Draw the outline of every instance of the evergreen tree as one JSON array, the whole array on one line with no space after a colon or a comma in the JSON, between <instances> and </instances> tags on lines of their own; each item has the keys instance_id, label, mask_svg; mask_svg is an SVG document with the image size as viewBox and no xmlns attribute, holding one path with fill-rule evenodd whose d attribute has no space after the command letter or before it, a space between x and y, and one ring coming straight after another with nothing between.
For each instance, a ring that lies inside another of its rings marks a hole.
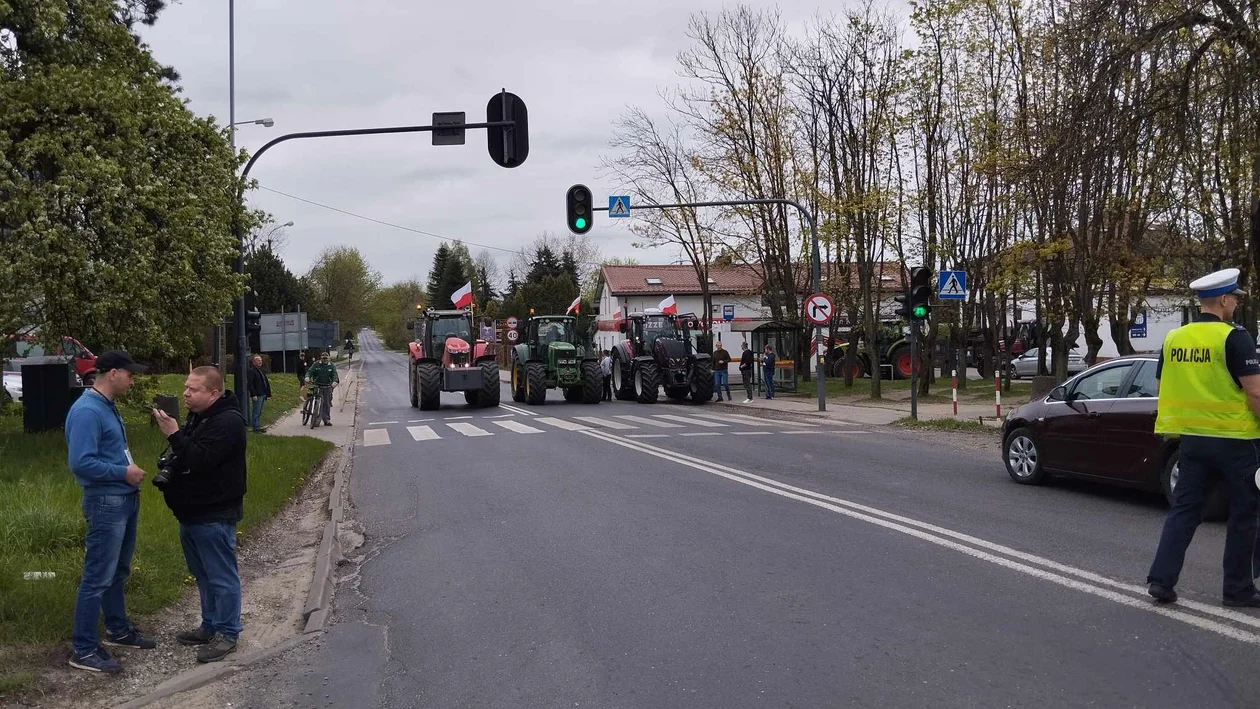
<instances>
[{"instance_id":1,"label":"evergreen tree","mask_svg":"<svg viewBox=\"0 0 1260 709\"><path fill-rule=\"evenodd\" d=\"M442 242L434 256L433 263L428 273L426 292L427 296L425 306L441 308L442 295L441 290L441 281L447 264L451 258L451 250L447 243ZM444 295L449 296L449 291Z\"/></svg>"}]
</instances>

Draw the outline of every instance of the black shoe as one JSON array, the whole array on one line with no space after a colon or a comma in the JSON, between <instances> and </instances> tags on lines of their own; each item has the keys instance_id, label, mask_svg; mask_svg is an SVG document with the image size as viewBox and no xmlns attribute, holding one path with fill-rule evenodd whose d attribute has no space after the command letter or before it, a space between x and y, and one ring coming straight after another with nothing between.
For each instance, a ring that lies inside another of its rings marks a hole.
<instances>
[{"instance_id":1,"label":"black shoe","mask_svg":"<svg viewBox=\"0 0 1260 709\"><path fill-rule=\"evenodd\" d=\"M1149 584L1148 592L1150 596L1160 603L1175 603L1178 599L1177 593L1172 589L1159 584Z\"/></svg>"},{"instance_id":2,"label":"black shoe","mask_svg":"<svg viewBox=\"0 0 1260 709\"><path fill-rule=\"evenodd\" d=\"M192 631L185 631L177 634L176 639L179 644L186 646L191 646L204 645L210 642L214 637L214 632L208 629L200 628Z\"/></svg>"},{"instance_id":3,"label":"black shoe","mask_svg":"<svg viewBox=\"0 0 1260 709\"><path fill-rule=\"evenodd\" d=\"M233 640L229 640L218 634L215 634L211 641L198 649L196 657L197 661L201 663L206 663L219 661L225 658L229 654L236 651L237 646L237 642Z\"/></svg>"},{"instance_id":4,"label":"black shoe","mask_svg":"<svg viewBox=\"0 0 1260 709\"><path fill-rule=\"evenodd\" d=\"M87 655L78 655L72 654L68 663L71 667L88 671L115 674L122 672L122 665L116 660L111 657L101 648Z\"/></svg>"},{"instance_id":5,"label":"black shoe","mask_svg":"<svg viewBox=\"0 0 1260 709\"><path fill-rule=\"evenodd\" d=\"M1256 608L1260 608L1260 594L1253 593L1250 597L1246 597L1242 599L1226 599L1222 602L1224 606L1231 607Z\"/></svg>"},{"instance_id":6,"label":"black shoe","mask_svg":"<svg viewBox=\"0 0 1260 709\"><path fill-rule=\"evenodd\" d=\"M133 628L123 636L114 636L106 634L102 641L105 645L143 649L152 649L156 648L157 644L155 640L143 635L137 629Z\"/></svg>"}]
</instances>

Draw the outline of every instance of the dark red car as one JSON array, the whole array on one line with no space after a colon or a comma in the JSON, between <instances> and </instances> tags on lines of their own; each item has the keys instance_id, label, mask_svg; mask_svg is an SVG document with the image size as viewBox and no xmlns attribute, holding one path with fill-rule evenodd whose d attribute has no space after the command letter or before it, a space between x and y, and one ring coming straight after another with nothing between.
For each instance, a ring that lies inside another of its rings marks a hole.
<instances>
[{"instance_id":1,"label":"dark red car","mask_svg":"<svg viewBox=\"0 0 1260 709\"><path fill-rule=\"evenodd\" d=\"M1115 358L1088 369L1051 391L1049 395L1020 406L1008 416L1003 427L1003 454L1007 472L1016 483L1040 484L1050 476L1065 476L1095 480L1117 485L1163 493L1170 502L1177 479L1178 440L1156 435L1154 429L1158 397L1157 355L1147 354ZM1225 510L1224 495L1216 491L1208 501L1209 515L1219 517Z\"/></svg>"}]
</instances>

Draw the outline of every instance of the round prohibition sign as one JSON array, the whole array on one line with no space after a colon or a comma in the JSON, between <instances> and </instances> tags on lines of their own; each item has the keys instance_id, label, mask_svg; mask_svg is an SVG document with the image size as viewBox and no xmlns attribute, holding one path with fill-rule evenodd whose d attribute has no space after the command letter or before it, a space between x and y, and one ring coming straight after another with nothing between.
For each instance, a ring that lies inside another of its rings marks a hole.
<instances>
[{"instance_id":1,"label":"round prohibition sign","mask_svg":"<svg viewBox=\"0 0 1260 709\"><path fill-rule=\"evenodd\" d=\"M517 328L519 323L518 319L514 316L508 318L506 322L506 326L513 329Z\"/></svg>"},{"instance_id":2,"label":"round prohibition sign","mask_svg":"<svg viewBox=\"0 0 1260 709\"><path fill-rule=\"evenodd\" d=\"M805 306L805 316L812 323L819 325L825 325L830 321L835 308L833 302L826 294L820 293L812 294L806 301Z\"/></svg>"},{"instance_id":3,"label":"round prohibition sign","mask_svg":"<svg viewBox=\"0 0 1260 709\"><path fill-rule=\"evenodd\" d=\"M519 334L517 330L508 330L506 334L507 339L511 342L517 341L519 337Z\"/></svg>"}]
</instances>

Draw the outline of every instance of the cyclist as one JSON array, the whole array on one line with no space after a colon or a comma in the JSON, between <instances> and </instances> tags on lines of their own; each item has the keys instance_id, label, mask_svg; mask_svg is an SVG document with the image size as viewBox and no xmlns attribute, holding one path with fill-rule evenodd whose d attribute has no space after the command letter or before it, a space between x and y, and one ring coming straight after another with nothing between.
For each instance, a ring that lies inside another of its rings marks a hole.
<instances>
[{"instance_id":1,"label":"cyclist","mask_svg":"<svg viewBox=\"0 0 1260 709\"><path fill-rule=\"evenodd\" d=\"M306 373L307 380L314 386L320 398L318 416L325 425L331 425L331 407L333 390L339 382L339 378L336 366L330 362L330 353L326 350L320 353L320 360L309 367Z\"/></svg>"},{"instance_id":2,"label":"cyclist","mask_svg":"<svg viewBox=\"0 0 1260 709\"><path fill-rule=\"evenodd\" d=\"M346 351L348 359L352 359L354 353L356 349L353 334L347 333L344 344L344 350Z\"/></svg>"}]
</instances>

